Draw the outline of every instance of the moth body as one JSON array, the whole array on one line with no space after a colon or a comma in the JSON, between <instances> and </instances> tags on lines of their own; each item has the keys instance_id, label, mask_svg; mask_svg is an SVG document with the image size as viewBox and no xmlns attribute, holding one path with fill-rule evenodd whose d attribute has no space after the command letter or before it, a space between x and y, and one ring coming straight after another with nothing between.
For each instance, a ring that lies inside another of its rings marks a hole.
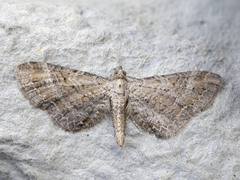
<instances>
[{"instance_id":1,"label":"moth body","mask_svg":"<svg viewBox=\"0 0 240 180\"><path fill-rule=\"evenodd\" d=\"M123 71L121 66L120 66L113 77L112 85L112 89L110 98L111 106L111 111L114 129L115 134L115 138L119 146L122 146L124 142L125 133L124 131L125 127L125 123L126 117L125 110L126 108L128 95L126 87L127 87L126 73Z\"/></svg>"}]
</instances>

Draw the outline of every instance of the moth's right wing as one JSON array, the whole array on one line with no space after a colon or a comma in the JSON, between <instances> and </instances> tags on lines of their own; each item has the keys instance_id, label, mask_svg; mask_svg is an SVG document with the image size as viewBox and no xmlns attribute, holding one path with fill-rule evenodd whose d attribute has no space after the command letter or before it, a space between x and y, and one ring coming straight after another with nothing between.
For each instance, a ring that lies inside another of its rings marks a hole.
<instances>
[{"instance_id":1,"label":"moth's right wing","mask_svg":"<svg viewBox=\"0 0 240 180\"><path fill-rule=\"evenodd\" d=\"M70 69L48 63L34 62L28 62L20 65L16 68L16 76L20 84L21 89L26 98L29 100L32 105L48 112L51 116L55 124L56 124L65 130L74 132L86 128L91 127L99 121L109 109L109 92L110 88L108 79L88 73Z\"/></svg>"},{"instance_id":2,"label":"moth's right wing","mask_svg":"<svg viewBox=\"0 0 240 180\"><path fill-rule=\"evenodd\" d=\"M187 124L192 117L208 108L213 102L216 95L223 85L223 79L218 75L210 72L202 71L194 71L192 72L186 72L171 74L170 75L156 76L140 79L128 78L129 89L128 112L135 125L141 130L154 134L158 137L162 137L167 138L173 136L183 127Z\"/></svg>"}]
</instances>

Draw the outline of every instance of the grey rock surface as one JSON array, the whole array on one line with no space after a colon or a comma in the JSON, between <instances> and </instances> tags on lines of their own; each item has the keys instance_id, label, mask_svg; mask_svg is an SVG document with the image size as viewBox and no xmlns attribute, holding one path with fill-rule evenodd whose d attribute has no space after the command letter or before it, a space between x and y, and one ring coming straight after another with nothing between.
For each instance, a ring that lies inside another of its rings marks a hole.
<instances>
[{"instance_id":1,"label":"grey rock surface","mask_svg":"<svg viewBox=\"0 0 240 180\"><path fill-rule=\"evenodd\" d=\"M240 4L238 0L181 0L177 1L171 0L129 1L45 1L14 1L0 0L0 145L0 179L12 179L16 180L31 179L138 179L240 179L240 50ZM17 65L28 61L36 61L52 63L105 76L111 75L115 67L121 64L130 76L142 77L194 70L206 70L220 74L225 79L225 86L217 97L213 106L193 119L176 137L166 140L159 139L139 131L128 118L125 143L122 148L118 147L113 136L113 129L110 115L106 115L102 122L90 129L73 134L67 133L53 125L48 115L44 112L31 106L20 91L14 73L14 69Z\"/></svg>"}]
</instances>

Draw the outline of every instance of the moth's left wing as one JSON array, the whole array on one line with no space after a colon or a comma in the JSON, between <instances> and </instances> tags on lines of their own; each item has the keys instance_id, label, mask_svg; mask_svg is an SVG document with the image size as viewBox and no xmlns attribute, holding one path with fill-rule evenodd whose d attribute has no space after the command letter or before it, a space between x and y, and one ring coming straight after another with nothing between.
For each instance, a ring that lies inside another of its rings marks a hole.
<instances>
[{"instance_id":1,"label":"moth's left wing","mask_svg":"<svg viewBox=\"0 0 240 180\"><path fill-rule=\"evenodd\" d=\"M48 112L52 118L53 122L65 130L74 132L86 128L91 127L99 121L109 109L109 92L110 88L108 79L85 72L70 69L48 63L34 62L29 62L19 65L16 69L16 76L19 81L22 92L32 105Z\"/></svg>"},{"instance_id":2,"label":"moth's left wing","mask_svg":"<svg viewBox=\"0 0 240 180\"><path fill-rule=\"evenodd\" d=\"M160 76L155 76L141 79L137 79L129 77L128 82L129 97L127 109L128 112L135 125L141 130L154 134L158 137L163 137L167 138L174 135L183 127L187 124L192 117L208 108L213 102L215 97L220 89L223 85L223 79L218 75L210 72L202 71L197 71L193 72L186 72Z\"/></svg>"}]
</instances>

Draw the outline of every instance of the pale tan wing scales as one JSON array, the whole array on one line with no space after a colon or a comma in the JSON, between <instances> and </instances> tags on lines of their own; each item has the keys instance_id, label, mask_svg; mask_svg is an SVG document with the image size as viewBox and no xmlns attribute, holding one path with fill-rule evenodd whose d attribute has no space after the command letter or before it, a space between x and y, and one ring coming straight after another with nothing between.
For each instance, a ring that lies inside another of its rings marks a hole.
<instances>
[{"instance_id":1,"label":"pale tan wing scales","mask_svg":"<svg viewBox=\"0 0 240 180\"><path fill-rule=\"evenodd\" d=\"M202 71L196 71L192 72L186 72L160 76L156 76L142 79L128 78L129 84L128 89L129 89L128 112L135 125L141 130L154 134L158 137L163 137L167 138L173 136L183 127L187 124L192 117L208 108L213 102L217 94L223 85L223 79L218 75L210 72Z\"/></svg>"},{"instance_id":2,"label":"pale tan wing scales","mask_svg":"<svg viewBox=\"0 0 240 180\"><path fill-rule=\"evenodd\" d=\"M51 116L55 124L56 124L65 130L74 132L86 128L91 127L99 121L109 109L109 88L108 79L88 73L70 69L48 63L34 62L28 62L20 65L16 68L16 75L21 87L23 93L33 106L46 110Z\"/></svg>"}]
</instances>

